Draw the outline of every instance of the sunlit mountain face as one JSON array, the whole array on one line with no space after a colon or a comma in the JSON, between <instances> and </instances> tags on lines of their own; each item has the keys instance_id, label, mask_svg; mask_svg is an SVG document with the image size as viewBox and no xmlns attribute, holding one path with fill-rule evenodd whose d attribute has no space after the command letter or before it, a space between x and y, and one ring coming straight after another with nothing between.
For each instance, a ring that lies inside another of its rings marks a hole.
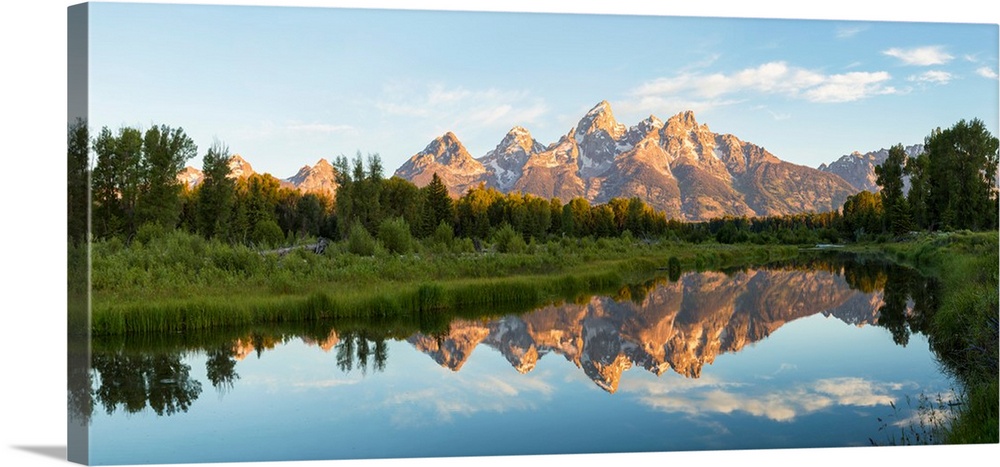
<instances>
[{"instance_id":1,"label":"sunlit mountain face","mask_svg":"<svg viewBox=\"0 0 1000 467\"><path fill-rule=\"evenodd\" d=\"M699 123L691 111L680 112L663 121L652 115L630 127L617 121L608 102L602 101L595 106L567 133L546 146L533 139L529 131L522 127L513 127L494 149L479 158L472 157L452 131L435 139L401 166L394 174L421 186L428 184L435 172L455 198L480 185L507 193L525 193L548 199L557 198L565 202L580 196L597 205L615 198L638 197L670 218L699 221L726 216L765 216L836 210L846 198L858 190L835 173L785 162L758 145L744 141L733 135L712 132L706 124Z\"/></svg>"}]
</instances>

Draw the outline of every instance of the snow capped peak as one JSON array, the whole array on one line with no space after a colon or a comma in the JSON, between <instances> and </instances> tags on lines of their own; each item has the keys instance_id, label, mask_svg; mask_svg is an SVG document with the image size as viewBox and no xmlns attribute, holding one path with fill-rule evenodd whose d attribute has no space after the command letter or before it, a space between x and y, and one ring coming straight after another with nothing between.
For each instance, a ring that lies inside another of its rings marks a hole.
<instances>
[{"instance_id":1,"label":"snow capped peak","mask_svg":"<svg viewBox=\"0 0 1000 467\"><path fill-rule=\"evenodd\" d=\"M442 164L454 164L463 165L467 162L472 160L472 158L454 133L450 131L431 141L425 149L416 156L428 156Z\"/></svg>"},{"instance_id":2,"label":"snow capped peak","mask_svg":"<svg viewBox=\"0 0 1000 467\"><path fill-rule=\"evenodd\" d=\"M453 144L459 141L456 135L453 132L449 131L437 139L448 144Z\"/></svg>"},{"instance_id":3,"label":"snow capped peak","mask_svg":"<svg viewBox=\"0 0 1000 467\"><path fill-rule=\"evenodd\" d=\"M238 154L234 154L229 158L228 163L230 170L230 176L234 178L248 177L256 173L255 172L250 164Z\"/></svg>"},{"instance_id":4,"label":"snow capped peak","mask_svg":"<svg viewBox=\"0 0 1000 467\"><path fill-rule=\"evenodd\" d=\"M611 112L611 107L608 101L602 100L589 111L586 116L592 116Z\"/></svg>"},{"instance_id":5,"label":"snow capped peak","mask_svg":"<svg viewBox=\"0 0 1000 467\"><path fill-rule=\"evenodd\" d=\"M486 169L492 178L492 182L502 190L509 190L523 174L523 167L530 156L544 151L545 147L536 141L527 129L520 126L514 126L496 147L478 160Z\"/></svg>"},{"instance_id":6,"label":"snow capped peak","mask_svg":"<svg viewBox=\"0 0 1000 467\"><path fill-rule=\"evenodd\" d=\"M530 153L544 150L544 147L534 139L528 130L519 126L514 126L505 136L496 149L489 154L495 153L499 154L503 153L520 152Z\"/></svg>"},{"instance_id":7,"label":"snow capped peak","mask_svg":"<svg viewBox=\"0 0 1000 467\"><path fill-rule=\"evenodd\" d=\"M581 141L585 136L597 133L602 131L608 135L613 139L618 139L624 134L626 130L625 126L617 122L611 110L610 104L606 101L601 101L586 114L580 121L576 127L574 138Z\"/></svg>"},{"instance_id":8,"label":"snow capped peak","mask_svg":"<svg viewBox=\"0 0 1000 467\"><path fill-rule=\"evenodd\" d=\"M688 110L679 113L668 119L667 126L672 127L677 127L680 129L684 129L688 131L698 128L698 124L693 111Z\"/></svg>"},{"instance_id":9,"label":"snow capped peak","mask_svg":"<svg viewBox=\"0 0 1000 467\"><path fill-rule=\"evenodd\" d=\"M646 131L663 128L664 124L660 119L653 115L651 115L643 120L639 122L638 126L641 130Z\"/></svg>"}]
</instances>

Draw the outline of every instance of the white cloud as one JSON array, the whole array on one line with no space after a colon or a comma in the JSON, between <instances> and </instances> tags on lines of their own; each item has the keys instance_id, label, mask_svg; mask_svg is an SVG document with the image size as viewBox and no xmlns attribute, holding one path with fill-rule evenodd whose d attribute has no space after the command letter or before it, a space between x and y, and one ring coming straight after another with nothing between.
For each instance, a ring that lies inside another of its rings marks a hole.
<instances>
[{"instance_id":1,"label":"white cloud","mask_svg":"<svg viewBox=\"0 0 1000 467\"><path fill-rule=\"evenodd\" d=\"M400 426L420 426L429 424L435 421L448 422L457 417L464 417L479 413L504 413L510 411L534 410L539 400L548 400L554 392L554 386L545 380L552 375L544 374L536 374L532 377L517 375L511 378L480 375L469 375L454 373L448 385L428 387L394 393L380 404L393 409L392 419L394 424Z\"/></svg>"},{"instance_id":2,"label":"white cloud","mask_svg":"<svg viewBox=\"0 0 1000 467\"><path fill-rule=\"evenodd\" d=\"M886 72L853 72L849 73L828 76L823 83L806 90L804 94L807 100L820 103L830 103L858 101L876 95L893 94L897 92L895 88L884 84L892 77Z\"/></svg>"},{"instance_id":3,"label":"white cloud","mask_svg":"<svg viewBox=\"0 0 1000 467\"><path fill-rule=\"evenodd\" d=\"M747 93L782 95L790 98L822 103L857 101L877 95L897 93L896 89L886 84L892 77L886 72L853 72L838 74L826 74L789 65L781 61L767 63L728 74L720 73L707 74L685 73L672 77L659 78L640 85L631 92L632 100L624 106L630 110L655 111L662 110L664 104L688 103L685 109L691 109L722 106L745 100ZM676 96L687 96L682 99Z\"/></svg>"},{"instance_id":4,"label":"white cloud","mask_svg":"<svg viewBox=\"0 0 1000 467\"><path fill-rule=\"evenodd\" d=\"M907 65L916 65L921 66L940 65L948 62L955 57L945 52L942 46L926 46L908 49L892 48L883 51L883 54L897 58Z\"/></svg>"},{"instance_id":5,"label":"white cloud","mask_svg":"<svg viewBox=\"0 0 1000 467\"><path fill-rule=\"evenodd\" d=\"M840 405L847 405L868 407L882 404L886 405L895 400L885 394L887 389L898 389L898 385L888 384L878 385L870 381L859 378L832 378L817 381L813 387L815 392L828 395Z\"/></svg>"},{"instance_id":6,"label":"white cloud","mask_svg":"<svg viewBox=\"0 0 1000 467\"><path fill-rule=\"evenodd\" d=\"M938 84L946 84L951 81L954 77L951 73L939 70L932 70L916 75L910 76L907 80L918 82Z\"/></svg>"},{"instance_id":7,"label":"white cloud","mask_svg":"<svg viewBox=\"0 0 1000 467\"><path fill-rule=\"evenodd\" d=\"M357 134L357 129L350 125L341 125L318 123L314 123L302 124L296 123L287 125L287 130L315 133L320 133L331 134L338 133Z\"/></svg>"},{"instance_id":8,"label":"white cloud","mask_svg":"<svg viewBox=\"0 0 1000 467\"><path fill-rule=\"evenodd\" d=\"M307 388L329 388L356 384L361 381L355 380L329 379L325 380L302 382L293 383L293 387L302 389Z\"/></svg>"},{"instance_id":9,"label":"white cloud","mask_svg":"<svg viewBox=\"0 0 1000 467\"><path fill-rule=\"evenodd\" d=\"M455 130L461 130L461 126L480 128L495 125L510 127L517 125L528 125L540 121L541 117L549 111L548 106L540 99L532 97L529 93L522 91L503 90L494 88L477 90L460 87L449 88L439 84L427 86L423 88L398 84L384 87L382 95L375 104L377 108L390 116L418 117Z\"/></svg>"},{"instance_id":10,"label":"white cloud","mask_svg":"<svg viewBox=\"0 0 1000 467\"><path fill-rule=\"evenodd\" d=\"M846 39L851 38L855 36L868 28L864 26L844 26L842 27L838 27L835 34L838 39Z\"/></svg>"},{"instance_id":11,"label":"white cloud","mask_svg":"<svg viewBox=\"0 0 1000 467\"><path fill-rule=\"evenodd\" d=\"M775 392L766 387L742 386L737 389L721 382L713 381L697 384L674 386L666 390L654 383L623 385L622 392L635 393L639 400L655 410L672 413L682 413L694 416L715 413L726 414L740 412L777 421L786 421L833 406L871 407L877 405L888 405L896 401L888 392L899 389L901 385L892 383L879 383L859 378L829 378Z\"/></svg>"},{"instance_id":12,"label":"white cloud","mask_svg":"<svg viewBox=\"0 0 1000 467\"><path fill-rule=\"evenodd\" d=\"M979 76L990 79L998 79L998 73L993 69L985 66L977 69L976 72Z\"/></svg>"}]
</instances>

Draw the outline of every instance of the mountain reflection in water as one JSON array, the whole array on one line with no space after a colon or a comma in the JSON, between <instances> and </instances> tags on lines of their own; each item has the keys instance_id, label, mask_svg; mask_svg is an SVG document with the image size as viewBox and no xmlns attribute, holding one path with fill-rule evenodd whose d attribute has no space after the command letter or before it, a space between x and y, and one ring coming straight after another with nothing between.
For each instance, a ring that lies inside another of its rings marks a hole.
<instances>
[{"instance_id":1,"label":"mountain reflection in water","mask_svg":"<svg viewBox=\"0 0 1000 467\"><path fill-rule=\"evenodd\" d=\"M721 272L688 273L677 282L657 284L640 302L614 300L609 297L593 297L584 303L550 306L528 313L489 321L459 320L452 322L450 331L441 337L417 333L407 340L442 365L458 372L476 347L482 344L498 350L518 372L527 373L534 368L538 359L550 353L560 355L580 368L602 389L614 393L625 370L635 366L659 375L671 369L684 376L695 378L722 353L736 352L767 337L789 321L821 313L854 325L876 324L884 301L881 291L867 293L851 288L841 274L788 270L747 270L728 275Z\"/></svg>"},{"instance_id":2,"label":"mountain reflection in water","mask_svg":"<svg viewBox=\"0 0 1000 467\"><path fill-rule=\"evenodd\" d=\"M118 409L132 414L150 407L158 416L186 412L202 392L202 383L190 377L189 354L204 354L208 382L222 395L239 383L238 361L273 350L294 339L334 354L340 371L382 372L389 364L387 341L405 341L443 367L458 372L480 344L497 350L519 374L530 373L547 354L561 355L603 390L614 394L625 371L635 365L659 376L670 370L689 378L697 378L719 355L737 352L766 338L790 321L819 314L837 319L850 326L886 326L896 344L907 345L909 333L920 332L935 305L936 285L906 269L881 263L814 263L721 272L690 272L673 281L662 279L622 289L616 296L593 296L524 313L496 318L464 318L452 320L445 329L429 330L407 322L371 323L316 323L294 327L258 327L235 336L222 331L176 336L134 336L94 340L91 371L70 398L71 412L79 418L88 419L98 404L110 415Z\"/></svg>"}]
</instances>

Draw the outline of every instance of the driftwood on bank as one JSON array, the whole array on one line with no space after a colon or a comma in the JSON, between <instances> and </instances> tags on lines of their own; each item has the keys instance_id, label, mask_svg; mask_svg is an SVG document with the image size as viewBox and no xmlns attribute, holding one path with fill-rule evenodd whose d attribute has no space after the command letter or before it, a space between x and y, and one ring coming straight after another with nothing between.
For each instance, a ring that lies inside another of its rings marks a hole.
<instances>
[{"instance_id":1,"label":"driftwood on bank","mask_svg":"<svg viewBox=\"0 0 1000 467\"><path fill-rule=\"evenodd\" d=\"M311 244L280 248L272 250L260 251L261 255L272 254L276 254L279 256L283 256L294 250L303 249L319 254L323 253L328 244L328 240L322 237L320 237L317 243Z\"/></svg>"}]
</instances>

